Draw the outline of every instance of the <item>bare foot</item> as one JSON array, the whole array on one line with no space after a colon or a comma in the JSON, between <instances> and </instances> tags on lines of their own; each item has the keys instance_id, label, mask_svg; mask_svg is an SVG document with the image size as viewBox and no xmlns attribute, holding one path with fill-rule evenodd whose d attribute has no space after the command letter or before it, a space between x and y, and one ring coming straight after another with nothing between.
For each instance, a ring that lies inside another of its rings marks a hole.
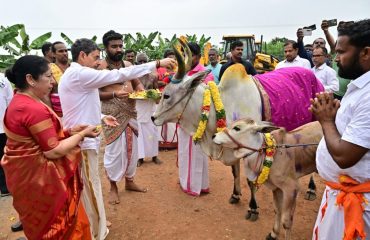
<instances>
[{"instance_id":1,"label":"bare foot","mask_svg":"<svg viewBox=\"0 0 370 240\"><path fill-rule=\"evenodd\" d=\"M143 193L147 192L148 189L146 188L141 188L132 181L126 181L125 189L129 191L143 192Z\"/></svg>"},{"instance_id":2,"label":"bare foot","mask_svg":"<svg viewBox=\"0 0 370 240\"><path fill-rule=\"evenodd\" d=\"M106 220L106 225L107 227L111 227L112 225L112 223L110 221Z\"/></svg>"},{"instance_id":3,"label":"bare foot","mask_svg":"<svg viewBox=\"0 0 370 240\"><path fill-rule=\"evenodd\" d=\"M111 190L109 193L109 199L108 203L114 205L121 203L120 202L120 201L119 197L118 192L114 191Z\"/></svg>"},{"instance_id":4,"label":"bare foot","mask_svg":"<svg viewBox=\"0 0 370 240\"><path fill-rule=\"evenodd\" d=\"M109 194L109 204L115 205L120 203L120 201L118 193L118 188L116 184L116 182L112 181L110 181L111 186Z\"/></svg>"}]
</instances>

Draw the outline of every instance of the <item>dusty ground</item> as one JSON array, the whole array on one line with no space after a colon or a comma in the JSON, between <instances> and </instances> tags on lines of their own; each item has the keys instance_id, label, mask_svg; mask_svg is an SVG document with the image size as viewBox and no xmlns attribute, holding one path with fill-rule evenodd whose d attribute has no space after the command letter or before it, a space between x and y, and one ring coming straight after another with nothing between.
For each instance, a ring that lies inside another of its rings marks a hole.
<instances>
[{"instance_id":1,"label":"dusty ground","mask_svg":"<svg viewBox=\"0 0 370 240\"><path fill-rule=\"evenodd\" d=\"M109 184L101 167L101 177L103 185L103 191L107 215L112 224L107 240L136 239L185 239L189 240L196 239L204 239L208 240L219 239L233 239L237 240L248 239L264 239L271 229L274 218L274 213L272 205L272 194L266 187L262 187L257 194L257 200L259 204L260 217L257 222L250 222L244 219L248 205L249 193L245 181L242 182L243 195L239 204L233 205L227 203L232 191L232 178L231 169L216 161L209 161L211 194L192 197L187 195L181 191L177 180L176 151L161 151L159 156L163 161L163 165L156 165L148 161L137 170L136 183L149 188L147 193L128 192L124 190L124 182L119 183L121 203L114 206L107 204ZM303 199L309 177L301 179L301 191L298 196L298 200L293 228L292 238L296 240L304 240L311 239L312 230L323 190L324 185L317 175L314 175L318 186L318 199L312 202L307 201ZM6 239L13 240L20 236L25 236L21 233L12 233L9 226L17 220L17 215L12 206L12 197L0 198L0 240ZM283 239L284 231L282 230L281 239Z\"/></svg>"}]
</instances>

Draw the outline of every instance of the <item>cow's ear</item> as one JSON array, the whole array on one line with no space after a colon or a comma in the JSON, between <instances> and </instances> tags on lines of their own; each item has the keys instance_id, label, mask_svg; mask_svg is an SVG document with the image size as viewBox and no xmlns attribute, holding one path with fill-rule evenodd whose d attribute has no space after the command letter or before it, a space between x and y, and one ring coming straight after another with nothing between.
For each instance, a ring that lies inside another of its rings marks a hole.
<instances>
[{"instance_id":1,"label":"cow's ear","mask_svg":"<svg viewBox=\"0 0 370 240\"><path fill-rule=\"evenodd\" d=\"M203 81L210 72L212 70L207 70L196 73L189 78L191 79L189 79L184 82L182 87L188 90L192 90L198 86L199 84L203 82Z\"/></svg>"},{"instance_id":2,"label":"cow's ear","mask_svg":"<svg viewBox=\"0 0 370 240\"><path fill-rule=\"evenodd\" d=\"M279 127L273 126L271 123L267 122L261 122L261 123L254 127L254 129L256 132L263 133L268 133L279 129Z\"/></svg>"}]
</instances>

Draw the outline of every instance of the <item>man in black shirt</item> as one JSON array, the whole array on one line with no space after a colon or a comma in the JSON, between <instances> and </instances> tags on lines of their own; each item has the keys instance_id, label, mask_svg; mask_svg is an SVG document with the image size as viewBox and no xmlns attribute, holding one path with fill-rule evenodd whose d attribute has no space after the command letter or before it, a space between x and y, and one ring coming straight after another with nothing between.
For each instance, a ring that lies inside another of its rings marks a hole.
<instances>
[{"instance_id":1,"label":"man in black shirt","mask_svg":"<svg viewBox=\"0 0 370 240\"><path fill-rule=\"evenodd\" d=\"M231 43L231 53L232 55L231 60L230 60L221 67L219 78L221 82L221 79L223 74L228 67L236 63L239 63L243 65L244 66L247 73L248 74L252 75L256 75L257 73L255 69L251 63L242 59L243 47L243 43L240 41L238 40Z\"/></svg>"}]
</instances>

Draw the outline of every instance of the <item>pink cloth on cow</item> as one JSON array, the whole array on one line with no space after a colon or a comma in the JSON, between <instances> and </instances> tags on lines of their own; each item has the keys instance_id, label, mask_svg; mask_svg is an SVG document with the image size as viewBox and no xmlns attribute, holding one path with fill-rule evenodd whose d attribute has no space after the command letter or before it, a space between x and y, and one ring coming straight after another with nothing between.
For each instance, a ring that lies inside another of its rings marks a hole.
<instances>
[{"instance_id":1,"label":"pink cloth on cow","mask_svg":"<svg viewBox=\"0 0 370 240\"><path fill-rule=\"evenodd\" d=\"M283 68L267 73L254 76L261 84L268 95L270 100L271 112L271 121L277 126L284 127L289 131L309 122L314 121L314 117L308 109L310 105L310 98L315 98L315 93L324 91L324 87L311 71L300 67L292 67L288 68Z\"/></svg>"}]
</instances>

